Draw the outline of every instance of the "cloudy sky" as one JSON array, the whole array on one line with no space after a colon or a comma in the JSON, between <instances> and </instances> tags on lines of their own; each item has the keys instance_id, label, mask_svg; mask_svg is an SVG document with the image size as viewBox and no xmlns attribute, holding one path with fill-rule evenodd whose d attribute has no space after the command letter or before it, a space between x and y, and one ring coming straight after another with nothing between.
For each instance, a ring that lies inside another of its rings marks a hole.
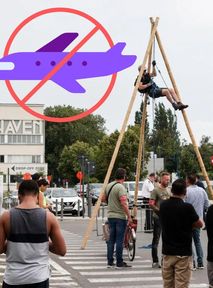
<instances>
[{"instance_id":1,"label":"cloudy sky","mask_svg":"<svg viewBox=\"0 0 213 288\"><path fill-rule=\"evenodd\" d=\"M68 0L6 0L2 6L0 13L0 55L3 56L5 47L11 34L22 21L34 13L48 8L61 7L76 9L88 14L97 20L108 32L114 43L123 42L127 44L122 54L137 55L137 60L134 65L127 69L118 73L116 83L113 90L105 102L95 112L105 117L108 133L121 128L133 90L133 83L137 74L137 67L142 62L149 38L150 28L149 16L160 17L158 30L172 70L178 86L183 102L189 105L187 113L194 135L198 143L203 135L209 136L213 139L212 105L213 87L213 62L212 58L213 44L213 39L212 35L213 27L212 9L213 5L211 0L202 1L194 0L165 0L157 1L151 0L147 1L139 0ZM65 50L69 52L94 28L94 24L84 18L72 13L59 12L50 13L35 18L23 27L17 34L10 48L10 53L28 51L35 51L59 35L65 32L79 32L79 37ZM78 81L86 90L86 94L71 94L50 80L26 103L42 103L46 106L63 104L90 109L103 96L110 82L111 77L100 77L96 79L87 79ZM105 51L109 50L109 45L100 30L78 51ZM12 81L13 89L21 100L28 92L32 90L38 82L34 81ZM15 102L8 90L4 81L0 81L0 103ZM181 113L176 111L178 122L178 128L181 133L181 138L190 141ZM171 86L165 67L157 47L156 48L156 60L168 86ZM133 124L135 111L139 109L142 98L138 94L130 117L129 124ZM148 106L150 126L152 126L152 104ZM156 101L162 101L166 107L171 107L163 97ZM159 75L156 80L159 86L164 85Z\"/></svg>"}]
</instances>

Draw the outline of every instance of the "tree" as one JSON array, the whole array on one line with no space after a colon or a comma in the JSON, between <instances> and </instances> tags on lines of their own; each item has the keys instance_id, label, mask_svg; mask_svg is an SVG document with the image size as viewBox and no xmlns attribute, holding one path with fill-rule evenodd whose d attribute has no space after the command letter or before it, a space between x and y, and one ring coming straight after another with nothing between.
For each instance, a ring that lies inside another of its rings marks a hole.
<instances>
[{"instance_id":1,"label":"tree","mask_svg":"<svg viewBox=\"0 0 213 288\"><path fill-rule=\"evenodd\" d=\"M210 178L213 178L213 167L210 160L213 155L213 143L210 142L210 137L206 136L203 136L200 143L200 150L205 167L208 173Z\"/></svg>"},{"instance_id":2,"label":"tree","mask_svg":"<svg viewBox=\"0 0 213 288\"><path fill-rule=\"evenodd\" d=\"M192 144L186 144L186 142L185 141L182 145L181 149L180 162L180 174L183 178L184 177L189 173L203 174L201 172L201 170L197 157ZM199 150L207 172L209 176L209 178L213 178L213 170L212 166L210 162L210 158L212 155L213 148L213 144L211 143L210 142L210 137L206 136L203 136L200 142Z\"/></svg>"},{"instance_id":3,"label":"tree","mask_svg":"<svg viewBox=\"0 0 213 288\"><path fill-rule=\"evenodd\" d=\"M76 173L77 171L81 171L81 157L84 156L85 167L86 169L86 159L92 161L94 161L94 149L87 143L80 141L76 141L75 143L69 146L65 146L62 152L60 157L58 166L58 170L63 177L69 179L71 179L71 183L77 183L78 181L76 177Z\"/></svg>"},{"instance_id":4,"label":"tree","mask_svg":"<svg viewBox=\"0 0 213 288\"><path fill-rule=\"evenodd\" d=\"M129 125L124 135L124 137L119 150L115 163L112 174L113 176L115 171L118 167L126 168L127 172L127 176L128 180L135 180L136 164L138 153L140 126L138 125ZM109 165L120 133L116 130L116 131L109 135L104 136L97 146L97 149L95 153L96 171L96 175L102 183L104 179ZM149 153L145 150L145 161L148 161Z\"/></svg>"},{"instance_id":5,"label":"tree","mask_svg":"<svg viewBox=\"0 0 213 288\"><path fill-rule=\"evenodd\" d=\"M98 181L103 182L110 162L114 151L117 140L119 136L119 133L116 129L116 131L112 133L109 135L105 135L99 143L98 142L97 148L95 153L96 171L96 177L100 180Z\"/></svg>"},{"instance_id":6,"label":"tree","mask_svg":"<svg viewBox=\"0 0 213 288\"><path fill-rule=\"evenodd\" d=\"M177 129L177 121L170 108L166 110L163 103L159 103L155 108L155 115L153 129L150 139L150 144L153 148L154 153L159 157L164 157L165 169L169 172L173 172L178 170L178 160L180 156L180 134Z\"/></svg>"},{"instance_id":7,"label":"tree","mask_svg":"<svg viewBox=\"0 0 213 288\"><path fill-rule=\"evenodd\" d=\"M91 145L96 145L102 138L105 134L105 120L99 115L90 115L85 118L81 119L77 121L62 123L46 122L45 133L45 145L46 149L45 153L46 157L46 161L48 165L49 174L53 175L54 178L63 177L65 176L59 173L57 169L62 150L65 146L69 146L76 142L77 140L82 141ZM58 117L66 117L75 115L80 113L84 111L83 109L77 109L70 106L65 106L61 106L47 107L44 112L45 116Z\"/></svg>"},{"instance_id":8,"label":"tree","mask_svg":"<svg viewBox=\"0 0 213 288\"><path fill-rule=\"evenodd\" d=\"M199 171L199 167L196 155L194 149L193 145L191 143L187 145L188 144L184 143L182 145L180 157L180 162L179 167L180 177L181 177L185 178L187 174L192 173L196 173Z\"/></svg>"}]
</instances>

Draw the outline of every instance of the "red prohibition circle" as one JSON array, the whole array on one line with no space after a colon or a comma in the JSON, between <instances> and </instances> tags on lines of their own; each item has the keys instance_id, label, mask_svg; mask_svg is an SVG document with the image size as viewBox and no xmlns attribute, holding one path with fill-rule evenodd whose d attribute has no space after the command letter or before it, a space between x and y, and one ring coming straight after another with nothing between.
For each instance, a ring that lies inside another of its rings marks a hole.
<instances>
[{"instance_id":1,"label":"red prohibition circle","mask_svg":"<svg viewBox=\"0 0 213 288\"><path fill-rule=\"evenodd\" d=\"M14 90L10 81L9 80L5 80L8 89L10 93L17 103L25 110L29 113L38 118L51 122L70 122L78 120L87 116L92 113L100 107L108 97L112 90L114 86L116 79L117 74L116 73L112 75L111 80L107 89L104 94L97 103L87 110L83 112L73 116L61 118L53 117L46 116L37 112L33 110L24 103L18 96ZM31 15L19 24L10 36L5 48L4 52L4 56L7 56L14 40L17 35L21 30L21 29L34 19L47 14L61 12L75 14L80 16L88 20L94 24L104 35L111 48L114 44L113 41L109 34L103 26L95 19L89 15L81 11L69 8L59 7L54 7L56 8L51 8L43 10Z\"/></svg>"}]
</instances>

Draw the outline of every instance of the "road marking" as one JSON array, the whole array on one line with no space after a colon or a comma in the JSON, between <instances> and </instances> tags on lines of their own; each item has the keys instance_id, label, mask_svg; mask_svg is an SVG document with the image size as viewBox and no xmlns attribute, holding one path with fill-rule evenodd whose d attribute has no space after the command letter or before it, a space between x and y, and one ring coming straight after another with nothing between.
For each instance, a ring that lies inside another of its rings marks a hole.
<instances>
[{"instance_id":1,"label":"road marking","mask_svg":"<svg viewBox=\"0 0 213 288\"><path fill-rule=\"evenodd\" d=\"M139 277L127 278L121 277L123 278L88 278L89 282L94 283L112 283L119 282L117 283L126 282L135 282L156 281L162 281L162 277Z\"/></svg>"},{"instance_id":2,"label":"road marking","mask_svg":"<svg viewBox=\"0 0 213 288\"><path fill-rule=\"evenodd\" d=\"M74 254L81 256L87 255L89 256L94 255L98 254L96 255L105 256L106 258L106 253L107 255L106 251L100 250L93 250L87 251L77 250L73 250L73 252L72 252L68 249L65 257L67 256L76 255ZM64 256L60 256L59 255L60 259L64 258Z\"/></svg>"},{"instance_id":3,"label":"road marking","mask_svg":"<svg viewBox=\"0 0 213 288\"><path fill-rule=\"evenodd\" d=\"M50 287L55 286L62 287L66 286L71 287L80 287L79 284L78 284L75 282L64 282L54 283L50 282L51 286L50 284Z\"/></svg>"},{"instance_id":4,"label":"road marking","mask_svg":"<svg viewBox=\"0 0 213 288\"><path fill-rule=\"evenodd\" d=\"M66 264L103 264L105 263L106 265L107 259L105 261L97 260L97 262L94 258L94 261L65 261ZM147 263L147 261L145 260L137 260L137 264L138 263ZM149 260L148 260L149 262L151 261ZM136 262L134 263L135 265L136 263Z\"/></svg>"},{"instance_id":5,"label":"road marking","mask_svg":"<svg viewBox=\"0 0 213 288\"><path fill-rule=\"evenodd\" d=\"M135 285L129 286L129 285L125 287L131 288L163 288L163 285L159 284L153 285L144 284L146 285L140 284L142 285ZM208 284L192 284L188 287L191 288L207 288L209 287ZM109 288L109 286L100 286L97 288ZM110 286L110 288L118 288L118 286ZM126 286L122 286L124 287Z\"/></svg>"},{"instance_id":6,"label":"road marking","mask_svg":"<svg viewBox=\"0 0 213 288\"><path fill-rule=\"evenodd\" d=\"M70 255L69 252L67 257L65 256L64 259L67 260L79 260L77 259L81 260L86 259L90 260L91 258L91 260L94 259L92 260L99 259L105 259L105 263L106 261L106 255L101 256L100 254L98 255L93 255L95 256L91 255L87 256L86 255L84 256L82 255L78 257L74 256L74 258L71 253ZM138 259L141 257L137 256L134 258ZM71 256L69 257L68 257L69 255Z\"/></svg>"},{"instance_id":7,"label":"road marking","mask_svg":"<svg viewBox=\"0 0 213 288\"><path fill-rule=\"evenodd\" d=\"M106 263L105 265L94 266L88 265L90 266L72 266L73 269L81 271L82 270L92 270L96 269L98 270L103 269L107 269ZM152 267L149 265L133 265L134 270L135 269L148 268ZM159 271L161 271L160 269Z\"/></svg>"},{"instance_id":8,"label":"road marking","mask_svg":"<svg viewBox=\"0 0 213 288\"><path fill-rule=\"evenodd\" d=\"M51 259L49 259L49 261L50 265L62 275L69 275L71 274L57 263Z\"/></svg>"},{"instance_id":9,"label":"road marking","mask_svg":"<svg viewBox=\"0 0 213 288\"><path fill-rule=\"evenodd\" d=\"M95 272L80 272L81 275L89 276L111 275L121 275L125 274L126 275L131 274L129 275L138 274L160 274L162 273L160 269L158 270L148 270L142 271L140 270L136 271L131 269L131 271L129 270L125 270L119 271L115 269L114 271L108 269L107 271Z\"/></svg>"},{"instance_id":10,"label":"road marking","mask_svg":"<svg viewBox=\"0 0 213 288\"><path fill-rule=\"evenodd\" d=\"M74 280L69 276L63 276L61 277L53 277L49 278L52 280L50 281L59 280L64 280L62 281L67 280Z\"/></svg>"}]
</instances>

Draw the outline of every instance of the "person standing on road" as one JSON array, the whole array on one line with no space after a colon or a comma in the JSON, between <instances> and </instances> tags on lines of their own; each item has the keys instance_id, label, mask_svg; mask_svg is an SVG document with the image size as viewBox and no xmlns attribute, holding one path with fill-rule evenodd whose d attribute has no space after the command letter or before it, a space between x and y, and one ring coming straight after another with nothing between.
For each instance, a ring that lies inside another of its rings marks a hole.
<instances>
[{"instance_id":1,"label":"person standing on road","mask_svg":"<svg viewBox=\"0 0 213 288\"><path fill-rule=\"evenodd\" d=\"M102 198L102 202L108 202L108 218L110 234L109 239L107 243L107 267L111 268L115 266L113 257L114 251L114 247L116 244L116 268L132 267L123 261L123 245L125 232L127 224L127 220L131 222L131 217L128 206L127 196L127 192L123 184L125 180L126 174L126 170L122 168L118 168L115 174L115 180L107 185L105 192Z\"/></svg>"},{"instance_id":2,"label":"person standing on road","mask_svg":"<svg viewBox=\"0 0 213 288\"><path fill-rule=\"evenodd\" d=\"M196 176L195 174L192 174L188 175L186 180L187 184L187 191L185 201L188 203L192 204L196 212L203 221L203 215L204 211L208 209L209 205L209 201L206 192L203 188L197 186L196 183ZM192 235L195 247L197 258L197 267L196 264L194 253L193 254L193 269L195 270L196 268L200 269L204 269L203 256L203 251L200 238L200 228L193 229L192 234Z\"/></svg>"},{"instance_id":3,"label":"person standing on road","mask_svg":"<svg viewBox=\"0 0 213 288\"><path fill-rule=\"evenodd\" d=\"M168 199L170 196L170 192L168 188L168 186L170 182L170 174L167 172L162 172L160 178L160 183L157 188L157 186L156 186L151 194L149 202L150 207L152 208L154 212L153 217L153 224L154 222L153 229L152 252L152 259L153 263L152 264L152 268L161 268L161 266L159 262L158 253L158 248L161 232L161 226L159 218L159 211L161 202Z\"/></svg>"},{"instance_id":4,"label":"person standing on road","mask_svg":"<svg viewBox=\"0 0 213 288\"><path fill-rule=\"evenodd\" d=\"M207 271L209 283L209 287L213 287L213 205L211 205L208 210L206 216L206 227L208 239L207 257Z\"/></svg>"},{"instance_id":5,"label":"person standing on road","mask_svg":"<svg viewBox=\"0 0 213 288\"><path fill-rule=\"evenodd\" d=\"M48 181L46 179L42 178L37 181L37 183L39 187L39 188L38 205L42 208L46 209L47 208L51 210L52 206L48 203L47 202L46 196L44 194L47 189L49 185Z\"/></svg>"},{"instance_id":6,"label":"person standing on road","mask_svg":"<svg viewBox=\"0 0 213 288\"><path fill-rule=\"evenodd\" d=\"M204 189L205 191L205 187L203 183L200 179L200 177L197 173L196 177L196 181L195 185L196 185Z\"/></svg>"},{"instance_id":7,"label":"person standing on road","mask_svg":"<svg viewBox=\"0 0 213 288\"><path fill-rule=\"evenodd\" d=\"M37 182L40 178L41 180L41 175L39 173L35 173L31 175L32 180L36 181Z\"/></svg>"},{"instance_id":8,"label":"person standing on road","mask_svg":"<svg viewBox=\"0 0 213 288\"><path fill-rule=\"evenodd\" d=\"M47 210L44 209L37 206L37 201L39 190L37 183L33 180L25 180L19 185L18 195L20 203L18 206L4 212L0 219L0 254L6 253L6 267L3 279L3 288L21 288L25 287L30 288L49 288L49 283L50 272L49 265L49 251L58 255L64 256L66 252L66 245L58 223L54 215Z\"/></svg>"},{"instance_id":9,"label":"person standing on road","mask_svg":"<svg viewBox=\"0 0 213 288\"><path fill-rule=\"evenodd\" d=\"M178 179L173 182L171 191L173 195L167 200L162 202L160 206L160 219L162 227L162 246L163 262L162 273L164 284L163 288L174 288L181 287L188 288L191 276L192 254L192 232L193 228L201 228L203 224L202 220L200 219L192 205L183 201L186 193L186 182L182 179Z\"/></svg>"},{"instance_id":10,"label":"person standing on road","mask_svg":"<svg viewBox=\"0 0 213 288\"><path fill-rule=\"evenodd\" d=\"M142 194L141 192L143 199L143 203L145 206L146 212L146 216L145 223L144 232L152 232L153 227L152 223L153 221L152 217L152 213L153 213L149 206L149 202L151 193L154 189L155 173L150 173L148 177L144 182L142 188Z\"/></svg>"}]
</instances>

